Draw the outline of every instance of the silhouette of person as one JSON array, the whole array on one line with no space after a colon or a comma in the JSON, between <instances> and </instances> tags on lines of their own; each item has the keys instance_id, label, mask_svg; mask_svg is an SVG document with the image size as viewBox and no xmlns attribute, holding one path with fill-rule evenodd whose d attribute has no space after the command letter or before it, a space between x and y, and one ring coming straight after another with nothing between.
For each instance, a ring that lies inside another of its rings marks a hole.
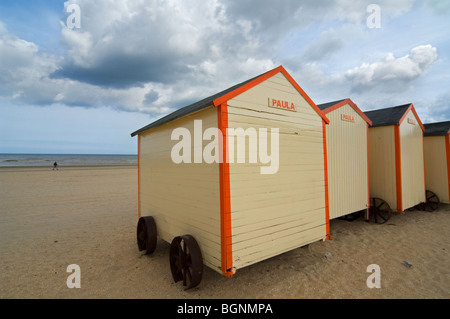
<instances>
[{"instance_id":1,"label":"silhouette of person","mask_svg":"<svg viewBox=\"0 0 450 319\"><path fill-rule=\"evenodd\" d=\"M53 165L53 170L56 170L54 169L58 170L57 166L58 166L57 162L55 161Z\"/></svg>"}]
</instances>

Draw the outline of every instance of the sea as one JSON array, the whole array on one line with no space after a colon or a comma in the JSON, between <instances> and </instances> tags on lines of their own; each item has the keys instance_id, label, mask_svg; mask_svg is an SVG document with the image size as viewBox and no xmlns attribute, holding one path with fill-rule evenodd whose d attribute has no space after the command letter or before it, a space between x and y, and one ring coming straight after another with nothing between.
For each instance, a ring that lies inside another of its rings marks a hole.
<instances>
[{"instance_id":1,"label":"sea","mask_svg":"<svg viewBox=\"0 0 450 319\"><path fill-rule=\"evenodd\" d=\"M137 155L122 155L100 154L0 154L0 167L25 166L48 166L52 167L54 162L57 162L58 166L77 166L108 165L137 165Z\"/></svg>"}]
</instances>

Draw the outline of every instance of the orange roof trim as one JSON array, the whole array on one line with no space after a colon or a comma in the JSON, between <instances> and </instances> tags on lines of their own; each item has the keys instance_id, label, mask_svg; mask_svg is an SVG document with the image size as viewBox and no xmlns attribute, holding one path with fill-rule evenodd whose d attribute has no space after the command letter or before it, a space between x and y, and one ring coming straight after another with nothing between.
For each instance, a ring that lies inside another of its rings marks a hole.
<instances>
[{"instance_id":1,"label":"orange roof trim","mask_svg":"<svg viewBox=\"0 0 450 319\"><path fill-rule=\"evenodd\" d=\"M213 105L217 107L218 106L246 91L261 83L266 80L281 72L313 108L325 122L327 124L329 124L329 119L325 115L305 92L291 76L284 68L283 66L280 66L256 78L252 81L224 95L214 100L213 101Z\"/></svg>"},{"instance_id":2,"label":"orange roof trim","mask_svg":"<svg viewBox=\"0 0 450 319\"><path fill-rule=\"evenodd\" d=\"M370 126L372 125L372 121L366 116L350 98L348 98L322 111L325 115L332 111L333 111L347 104L348 104L365 120Z\"/></svg>"},{"instance_id":3,"label":"orange roof trim","mask_svg":"<svg viewBox=\"0 0 450 319\"><path fill-rule=\"evenodd\" d=\"M418 122L423 132L425 132L425 128L418 115L412 103L411 103L409 107L406 111L402 117L399 122L399 126L401 124L406 117L409 111L412 110L412 111Z\"/></svg>"}]
</instances>

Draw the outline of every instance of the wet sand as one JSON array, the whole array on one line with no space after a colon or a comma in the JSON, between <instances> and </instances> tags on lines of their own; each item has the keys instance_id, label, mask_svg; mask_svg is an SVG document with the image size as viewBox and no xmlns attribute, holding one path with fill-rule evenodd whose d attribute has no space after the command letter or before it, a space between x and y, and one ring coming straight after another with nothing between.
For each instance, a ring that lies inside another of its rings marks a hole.
<instances>
[{"instance_id":1,"label":"wet sand","mask_svg":"<svg viewBox=\"0 0 450 319\"><path fill-rule=\"evenodd\" d=\"M155 254L147 256L138 251L136 241L137 205L137 171L136 166L60 167L58 171L47 168L0 168L0 299L20 298L32 299L113 298L177 299L182 298L245 299L249 298L290 299L338 299L343 298L406 299L419 298L446 299L450 298L450 235L450 205L441 205L439 210L431 213L411 209L402 214L395 214L385 225L370 224L361 219L351 222L340 220L331 220L331 240L311 244L239 270L233 278L226 278L205 266L202 283L197 287L186 292L180 283L173 283L168 260L169 244L159 240ZM66 282L70 274L66 271L69 264L78 264L81 270L81 288L68 289ZM366 282L371 273L367 272L367 267L372 264L379 265L381 288L368 288Z\"/></svg>"}]
</instances>

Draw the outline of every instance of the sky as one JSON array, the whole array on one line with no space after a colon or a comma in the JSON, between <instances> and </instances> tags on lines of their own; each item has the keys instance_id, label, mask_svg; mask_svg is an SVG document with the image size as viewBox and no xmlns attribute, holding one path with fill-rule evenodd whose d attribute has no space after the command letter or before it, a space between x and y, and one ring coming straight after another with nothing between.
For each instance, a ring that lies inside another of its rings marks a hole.
<instances>
[{"instance_id":1,"label":"sky","mask_svg":"<svg viewBox=\"0 0 450 319\"><path fill-rule=\"evenodd\" d=\"M278 1L258 0L95 0L33 0L0 0L0 153L115 154L137 154L137 140L129 134L177 109L282 65L316 104L350 98L364 111L412 103L423 123L450 120L450 1L432 0L337 0L282 0Z\"/></svg>"}]
</instances>

